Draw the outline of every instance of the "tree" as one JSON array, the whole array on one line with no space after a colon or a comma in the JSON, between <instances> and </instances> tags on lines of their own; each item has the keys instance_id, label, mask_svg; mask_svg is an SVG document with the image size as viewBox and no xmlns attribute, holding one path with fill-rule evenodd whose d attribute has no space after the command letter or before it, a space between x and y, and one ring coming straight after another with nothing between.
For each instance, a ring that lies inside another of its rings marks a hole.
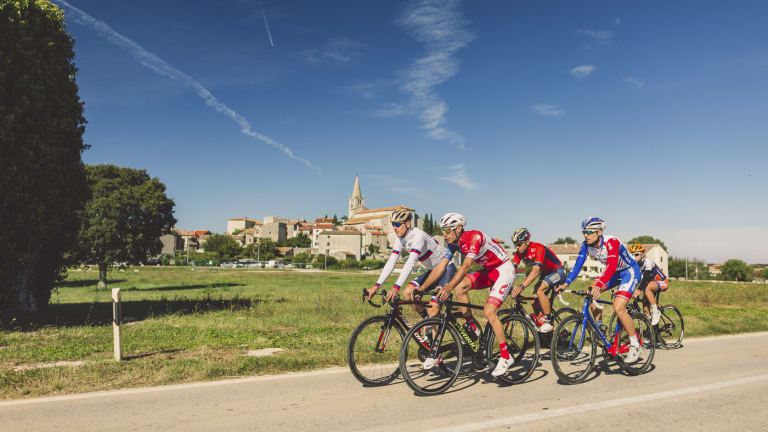
<instances>
[{"instance_id":1,"label":"tree","mask_svg":"<svg viewBox=\"0 0 768 432\"><path fill-rule=\"evenodd\" d=\"M566 236L565 238L561 238L559 237L555 242L554 240L553 244L574 244L578 242L570 236Z\"/></svg>"},{"instance_id":2,"label":"tree","mask_svg":"<svg viewBox=\"0 0 768 432\"><path fill-rule=\"evenodd\" d=\"M727 261L720 267L722 279L724 280L737 281L750 281L752 280L750 267L743 261L736 259L732 259Z\"/></svg>"},{"instance_id":3,"label":"tree","mask_svg":"<svg viewBox=\"0 0 768 432\"><path fill-rule=\"evenodd\" d=\"M76 82L77 69L74 64L73 39L66 33L61 10L46 0L0 0L0 117L0 222L2 226L0 233L0 309L33 312L43 311L48 302L51 291L66 275L66 253L76 242L79 214L87 198L87 191L81 153L89 147L82 140L85 120Z\"/></svg>"},{"instance_id":4,"label":"tree","mask_svg":"<svg viewBox=\"0 0 768 432\"><path fill-rule=\"evenodd\" d=\"M337 226L341 224L340 223L338 219L337 215L334 214L332 221L333 224Z\"/></svg>"},{"instance_id":5,"label":"tree","mask_svg":"<svg viewBox=\"0 0 768 432\"><path fill-rule=\"evenodd\" d=\"M270 239L268 238L259 238L253 243L249 245L242 251L241 255L257 259L260 261L267 261L272 260L279 255L279 251L277 250L278 244Z\"/></svg>"},{"instance_id":6,"label":"tree","mask_svg":"<svg viewBox=\"0 0 768 432\"><path fill-rule=\"evenodd\" d=\"M105 288L107 271L112 263L118 262L139 263L160 252L162 245L159 239L161 235L168 233L177 221L173 216L174 202L165 195L165 185L156 178L150 178L146 171L109 165L86 166L86 178L90 193L81 222L78 238L79 245L75 253L82 261L95 262L99 265L99 288Z\"/></svg>"},{"instance_id":7,"label":"tree","mask_svg":"<svg viewBox=\"0 0 768 432\"><path fill-rule=\"evenodd\" d=\"M627 245L635 243L650 244L659 244L665 251L669 252L667 248L664 243L660 240L647 235L642 235L634 238L630 240L626 243Z\"/></svg>"},{"instance_id":8,"label":"tree","mask_svg":"<svg viewBox=\"0 0 768 432\"><path fill-rule=\"evenodd\" d=\"M380 248L379 246L373 244L369 244L367 247L368 254L372 256L379 252Z\"/></svg>"},{"instance_id":9,"label":"tree","mask_svg":"<svg viewBox=\"0 0 768 432\"><path fill-rule=\"evenodd\" d=\"M224 234L215 234L208 237L202 247L207 252L213 252L217 253L219 260L228 261L233 259L241 253L242 249L239 243L232 236Z\"/></svg>"},{"instance_id":10,"label":"tree","mask_svg":"<svg viewBox=\"0 0 768 432\"><path fill-rule=\"evenodd\" d=\"M767 279L768 281L768 267L767 267L763 269L760 274L763 279Z\"/></svg>"},{"instance_id":11,"label":"tree","mask_svg":"<svg viewBox=\"0 0 768 432\"><path fill-rule=\"evenodd\" d=\"M307 234L303 232L299 232L295 237L290 238L286 240L286 245L291 247L298 248L307 248L311 247L311 238Z\"/></svg>"}]
</instances>

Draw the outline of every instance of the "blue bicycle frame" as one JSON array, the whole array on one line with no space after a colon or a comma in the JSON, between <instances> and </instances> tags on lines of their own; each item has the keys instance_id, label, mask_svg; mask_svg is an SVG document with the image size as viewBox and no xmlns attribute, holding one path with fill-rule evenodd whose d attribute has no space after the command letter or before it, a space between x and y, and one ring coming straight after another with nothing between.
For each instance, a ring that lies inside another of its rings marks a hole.
<instances>
[{"instance_id":1,"label":"blue bicycle frame","mask_svg":"<svg viewBox=\"0 0 768 432\"><path fill-rule=\"evenodd\" d=\"M596 303L605 304L613 304L610 302L598 299L594 300L591 294L579 291L569 291L569 292L586 297L582 311L582 330L578 344L578 350L581 351L587 329L587 323L589 323L597 332L604 344L606 350L608 353L613 346L606 338L600 329L589 310L589 306L593 299ZM577 332L573 332L569 344L569 349L572 349L574 345L574 341ZM614 335L618 335L620 330L621 323L617 321Z\"/></svg>"}]
</instances>

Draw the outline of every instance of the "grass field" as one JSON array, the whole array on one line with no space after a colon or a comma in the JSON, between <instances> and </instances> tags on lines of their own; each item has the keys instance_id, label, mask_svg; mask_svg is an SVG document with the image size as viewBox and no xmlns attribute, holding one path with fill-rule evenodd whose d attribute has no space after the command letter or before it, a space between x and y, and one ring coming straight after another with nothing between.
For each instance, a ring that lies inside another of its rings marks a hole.
<instances>
[{"instance_id":1,"label":"grass field","mask_svg":"<svg viewBox=\"0 0 768 432\"><path fill-rule=\"evenodd\" d=\"M312 272L232 269L142 268L110 273L110 288L121 287L124 316L130 320L122 328L124 361L117 363L112 358L111 302L109 290L97 290L97 272L71 272L65 286L53 294L47 318L42 322L15 322L0 330L0 398L6 399L207 380L228 377L276 373L346 365L345 354L349 333L365 318L383 311L360 303L360 288L371 286L377 276L358 272ZM672 286L662 299L662 303L672 303L680 308L686 320L686 337L768 330L768 285L672 281ZM248 350L279 347L285 351L266 357L248 356ZM486 291L472 293L473 302L484 304ZM55 362L83 362L78 366L43 367ZM572 296L568 301L578 309L581 299ZM585 288L585 282L576 282L573 289Z\"/></svg>"}]
</instances>

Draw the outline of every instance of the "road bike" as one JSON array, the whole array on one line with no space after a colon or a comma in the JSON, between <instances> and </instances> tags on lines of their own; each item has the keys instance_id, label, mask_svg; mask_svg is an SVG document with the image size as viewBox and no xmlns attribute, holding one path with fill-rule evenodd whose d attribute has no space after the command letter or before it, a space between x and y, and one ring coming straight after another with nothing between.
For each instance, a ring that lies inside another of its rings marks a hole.
<instances>
[{"instance_id":1,"label":"road bike","mask_svg":"<svg viewBox=\"0 0 768 432\"><path fill-rule=\"evenodd\" d=\"M660 318L657 325L652 326L656 334L656 342L667 349L677 348L681 346L684 335L684 322L683 317L679 309L672 305L660 305L661 290L656 295L656 299L660 313ZM643 307L641 299L637 296L634 296L631 302L627 303L627 311L631 313L643 313ZM616 318L615 313L609 323L611 328Z\"/></svg>"},{"instance_id":2,"label":"road bike","mask_svg":"<svg viewBox=\"0 0 768 432\"><path fill-rule=\"evenodd\" d=\"M472 369L479 371L488 367L490 371L495 367L500 355L497 341L490 325L488 323L479 337L469 325L460 325L458 319L465 319L456 309L461 306L482 310L483 307L466 303L454 302L450 296L442 305L441 313L436 317L426 319L414 325L405 336L405 341L400 351L400 370L406 382L418 395L434 395L441 394L453 385L463 368L465 355L470 356ZM506 374L496 378L503 384L512 384L524 381L530 376L538 363L540 347L538 335L530 321L509 309L505 309L498 312L504 331L509 353L515 361ZM423 361L429 357L437 361L436 366L428 370L423 369ZM429 339L427 350L416 335L426 335Z\"/></svg>"},{"instance_id":3,"label":"road bike","mask_svg":"<svg viewBox=\"0 0 768 432\"><path fill-rule=\"evenodd\" d=\"M389 303L385 302L386 290L382 290L373 297L381 296L381 304L375 304L372 299L367 302L378 309L388 303L390 307L386 314L373 316L365 320L352 332L347 349L347 362L352 373L364 386L381 386L391 383L397 376L399 372L398 355L406 333L412 326L403 313L402 306L417 303L428 306L428 302L402 300L398 297ZM424 350L428 350L427 339L415 334L414 338L424 345ZM368 295L368 291L363 289L362 298L364 303Z\"/></svg>"},{"instance_id":4,"label":"road bike","mask_svg":"<svg viewBox=\"0 0 768 432\"><path fill-rule=\"evenodd\" d=\"M549 298L551 307L550 322L554 329L565 318L572 315L577 315L578 311L569 307L564 307L554 310L554 300L556 296L555 289L551 287L544 292ZM515 305L510 309L514 312L529 319L534 328L538 331L542 323L539 318L533 313L527 313L523 305L527 302L536 300L538 297L526 297L519 294L515 299ZM551 343L552 332L543 333L539 332L540 343L542 347L549 347ZM570 305L560 297L560 302L567 306Z\"/></svg>"},{"instance_id":5,"label":"road bike","mask_svg":"<svg viewBox=\"0 0 768 432\"><path fill-rule=\"evenodd\" d=\"M605 358L615 358L624 372L630 375L636 375L647 372L651 368L655 350L655 334L648 319L641 313L630 313L640 346L640 354L637 360L630 362L625 361L626 354L630 349L628 334L619 321L611 335L606 337L589 311L589 306L593 302L600 304L612 304L610 302L592 298L591 292L583 291L565 290L565 291L585 298L581 313L566 318L555 328L550 350L550 355L554 369L561 381L567 384L575 384L583 382L594 368L597 356L597 346L601 347Z\"/></svg>"}]
</instances>

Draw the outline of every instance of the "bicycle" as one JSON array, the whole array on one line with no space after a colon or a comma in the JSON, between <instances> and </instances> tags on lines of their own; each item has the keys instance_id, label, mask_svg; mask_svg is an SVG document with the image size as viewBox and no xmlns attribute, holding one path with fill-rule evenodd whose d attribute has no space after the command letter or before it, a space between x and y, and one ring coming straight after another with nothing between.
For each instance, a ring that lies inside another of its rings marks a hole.
<instances>
[{"instance_id":1,"label":"bicycle","mask_svg":"<svg viewBox=\"0 0 768 432\"><path fill-rule=\"evenodd\" d=\"M610 302L593 298L590 292L585 291L563 290L586 298L581 313L565 318L554 331L550 351L553 368L560 379L567 384L575 384L583 382L594 367L597 355L597 346L601 345L604 355L617 359L623 371L630 375L636 375L647 372L651 366L655 351L655 335L648 320L645 315L636 313L630 314L635 328L640 346L640 355L636 361L629 363L625 361L625 354L630 350L628 333L621 323L617 323L613 334L606 338L589 311L590 303L611 304Z\"/></svg>"},{"instance_id":2,"label":"bicycle","mask_svg":"<svg viewBox=\"0 0 768 432\"><path fill-rule=\"evenodd\" d=\"M684 335L684 321L681 313L678 308L672 305L660 305L660 296L663 291L659 291L656 295L656 299L660 313L660 318L658 324L653 327L657 337L657 343L667 349L677 348L681 346ZM632 312L643 313L643 308L639 296L633 296L632 301L627 304L627 311ZM612 326L616 317L615 314L610 321L610 326Z\"/></svg>"},{"instance_id":3,"label":"bicycle","mask_svg":"<svg viewBox=\"0 0 768 432\"><path fill-rule=\"evenodd\" d=\"M443 393L456 381L463 367L465 353L472 356L472 366L475 371L479 371L487 367L492 370L496 365L500 354L491 326L486 324L483 333L478 337L473 330L459 324L457 318L465 318L456 309L461 306L477 309L484 307L465 303L455 302L450 298L441 303L445 307L437 317L425 319L413 326L405 336L405 342L400 349L400 370L406 382L418 395L435 395ZM497 377L502 383L512 384L524 381L530 376L538 363L540 346L537 333L529 321L508 309L499 311L499 318L504 328L509 353L516 360L504 376ZM426 356L437 359L437 366L429 370L424 370L421 365L425 359L423 346L415 336L419 334L426 334L432 336Z\"/></svg>"},{"instance_id":4,"label":"bicycle","mask_svg":"<svg viewBox=\"0 0 768 432\"><path fill-rule=\"evenodd\" d=\"M549 298L551 309L551 325L555 328L565 317L578 314L578 311L569 307L564 307L554 310L554 301L556 294L554 288L550 287L544 292ZM515 305L510 309L529 320L537 331L541 325L541 323L534 313L527 313L523 305L528 301L532 301L537 299L537 297L526 297L519 295L515 298ZM547 333L539 333L541 346L549 346L551 342L552 331ZM566 306L570 305L560 297L560 302ZM558 298L561 295L557 294Z\"/></svg>"},{"instance_id":5,"label":"bicycle","mask_svg":"<svg viewBox=\"0 0 768 432\"><path fill-rule=\"evenodd\" d=\"M389 303L390 309L386 314L373 316L363 321L351 334L347 352L347 362L352 373L364 386L380 386L388 384L396 378L399 372L398 354L406 333L412 326L403 313L402 305L413 304L417 302L402 300L398 298ZM377 304L368 299L369 304L380 309L385 303L386 290L382 290L375 296L381 296L381 304ZM428 351L427 338L416 335L416 339L421 338L420 343L424 344L423 351ZM369 292L364 288L362 298L364 303ZM417 301L426 306L428 302ZM390 340L393 336L394 328L394 340ZM363 364L368 366L359 367Z\"/></svg>"}]
</instances>

